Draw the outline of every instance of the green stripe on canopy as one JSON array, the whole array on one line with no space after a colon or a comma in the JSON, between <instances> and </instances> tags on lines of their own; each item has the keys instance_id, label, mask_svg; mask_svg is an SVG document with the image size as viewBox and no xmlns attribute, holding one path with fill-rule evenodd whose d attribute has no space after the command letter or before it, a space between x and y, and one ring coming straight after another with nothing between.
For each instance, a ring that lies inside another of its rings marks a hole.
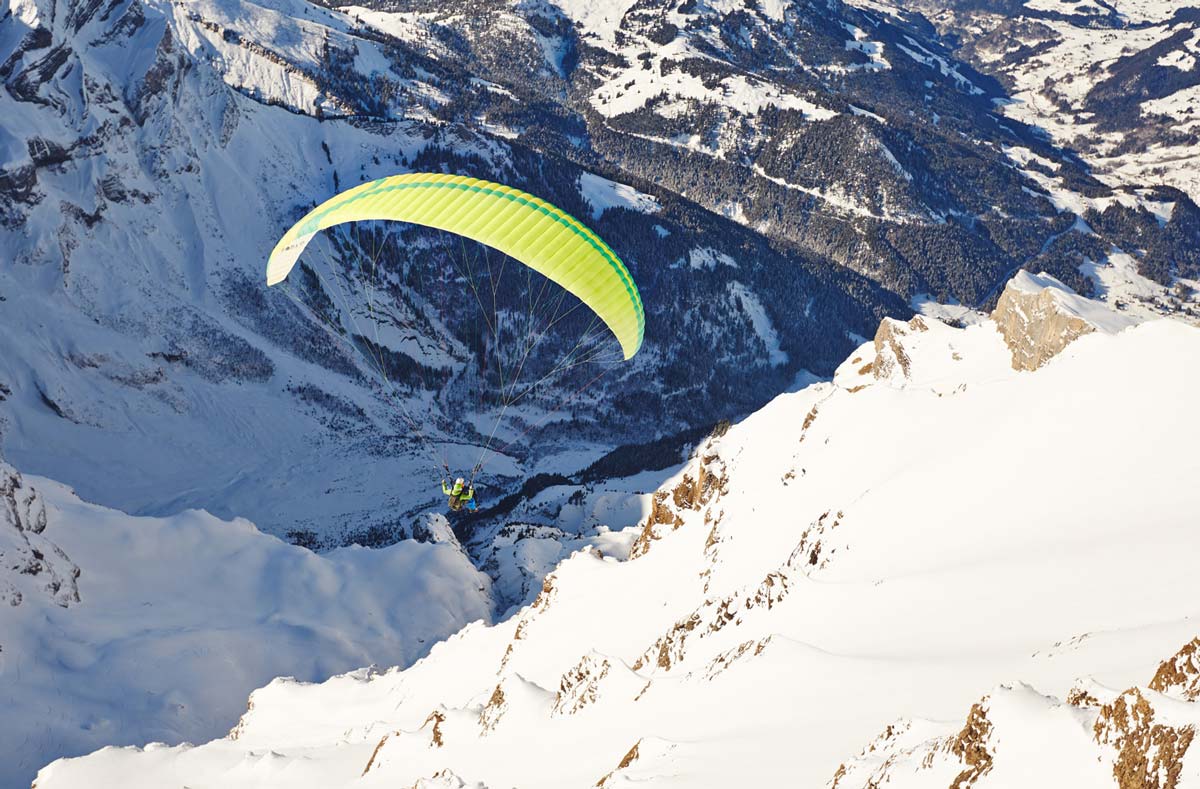
<instances>
[{"instance_id":1,"label":"green stripe on canopy","mask_svg":"<svg viewBox=\"0 0 1200 789\"><path fill-rule=\"evenodd\" d=\"M427 173L414 173L387 177L342 192L313 209L282 237L272 252L267 267L267 284L274 285L286 278L312 236L328 227L347 222L374 220L404 221L440 229L481 242L536 270L580 299L602 319L620 343L626 360L638 352L644 337L644 309L636 286L623 262L595 233L567 213L527 193L499 184L466 177Z\"/></svg>"}]
</instances>

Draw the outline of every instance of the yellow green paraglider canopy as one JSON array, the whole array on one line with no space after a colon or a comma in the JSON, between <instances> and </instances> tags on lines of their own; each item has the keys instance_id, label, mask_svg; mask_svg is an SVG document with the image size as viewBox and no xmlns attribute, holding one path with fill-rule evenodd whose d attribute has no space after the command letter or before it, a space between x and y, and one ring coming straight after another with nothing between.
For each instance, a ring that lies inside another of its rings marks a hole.
<instances>
[{"instance_id":1,"label":"yellow green paraglider canopy","mask_svg":"<svg viewBox=\"0 0 1200 789\"><path fill-rule=\"evenodd\" d=\"M319 205L287 231L271 253L266 271L268 286L284 281L313 235L340 223L373 220L395 220L437 228L489 245L538 272L579 298L608 326L620 344L626 360L637 354L644 337L644 311L638 290L623 262L594 232L564 211L527 193L500 184L467 177L428 173L413 173L382 178L340 193Z\"/></svg>"}]
</instances>

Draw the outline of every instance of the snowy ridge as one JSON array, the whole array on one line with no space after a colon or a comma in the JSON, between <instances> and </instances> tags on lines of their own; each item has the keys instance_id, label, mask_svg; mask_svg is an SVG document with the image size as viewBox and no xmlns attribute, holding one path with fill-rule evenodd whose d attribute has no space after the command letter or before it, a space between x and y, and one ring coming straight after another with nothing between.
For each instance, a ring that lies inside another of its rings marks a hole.
<instances>
[{"instance_id":1,"label":"snowy ridge","mask_svg":"<svg viewBox=\"0 0 1200 789\"><path fill-rule=\"evenodd\" d=\"M943 784L970 768L981 782L1043 769L1058 775L1089 753L1091 776L1111 775L1125 753L1155 758L1112 705L1141 709L1137 694L1097 691L1147 682L1184 699L1195 684L1192 652L1162 662L1195 636L1195 530L1189 525L1200 495L1187 481L1200 471L1192 447L1200 438L1191 420L1180 420L1200 383L1196 367L1177 360L1200 355L1200 328L1161 320L1077 338L1034 373L1014 372L995 323L892 334L914 381L932 381L956 362L945 349L986 357L961 366L959 386L848 386L840 379L781 396L752 417L710 437L654 497L626 562L583 549L554 569L533 602L503 624L469 627L405 671L346 675L316 686L279 681L257 692L233 736L197 747L107 750L80 760L55 762L38 775L41 789L102 779L154 787L166 779L237 786L284 780L293 786L405 785L446 779L492 786L607 786L634 779L656 785L731 786L748 779L805 786L862 786L894 752L892 773L910 758L928 765L914 775ZM955 720L999 683L1020 680L1036 690L992 691L963 724L906 724L888 730L887 751L851 758L896 719ZM1191 702L1161 700L1147 689L1155 725L1182 734L1197 718ZM1075 750L1022 749L1019 732L1041 720ZM1067 698L1085 675L1096 704L1065 712L1046 696ZM1200 762L1176 747L1181 774L1200 777Z\"/></svg>"},{"instance_id":2,"label":"snowy ridge","mask_svg":"<svg viewBox=\"0 0 1200 789\"><path fill-rule=\"evenodd\" d=\"M1082 679L1062 698L1041 694L1027 684L1001 685L973 704L964 722L951 724L907 720L889 726L861 754L838 768L830 789L886 785L900 787L939 787L958 782L983 787L1019 784L1097 786L1123 785L1170 786L1194 779L1200 772L1188 755L1200 718L1200 705L1163 681L1164 674L1195 681L1195 667L1188 659L1194 655L1198 641L1193 638L1175 656L1163 661L1152 680L1119 691ZM1185 672L1177 670L1182 658Z\"/></svg>"}]
</instances>

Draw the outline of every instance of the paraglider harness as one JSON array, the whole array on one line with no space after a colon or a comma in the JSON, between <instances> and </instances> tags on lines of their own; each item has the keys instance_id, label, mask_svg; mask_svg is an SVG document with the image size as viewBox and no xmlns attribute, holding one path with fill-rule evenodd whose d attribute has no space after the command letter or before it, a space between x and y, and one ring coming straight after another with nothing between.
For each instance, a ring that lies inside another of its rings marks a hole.
<instances>
[{"instance_id":1,"label":"paraglider harness","mask_svg":"<svg viewBox=\"0 0 1200 789\"><path fill-rule=\"evenodd\" d=\"M456 512L460 511L465 507L472 511L476 509L473 485L466 485L461 477L455 480L453 487L448 486L445 478L442 479L442 492L449 497L448 503L450 510Z\"/></svg>"}]
</instances>

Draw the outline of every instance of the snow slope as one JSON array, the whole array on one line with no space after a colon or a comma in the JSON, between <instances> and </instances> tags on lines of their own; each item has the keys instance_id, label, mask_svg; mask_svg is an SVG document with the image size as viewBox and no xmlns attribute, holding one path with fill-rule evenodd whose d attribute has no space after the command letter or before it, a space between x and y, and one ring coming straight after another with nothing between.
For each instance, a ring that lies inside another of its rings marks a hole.
<instances>
[{"instance_id":1,"label":"snow slope","mask_svg":"<svg viewBox=\"0 0 1200 789\"><path fill-rule=\"evenodd\" d=\"M890 336L911 374L840 378L788 394L699 446L693 459L656 493L626 562L585 549L558 566L532 604L501 625L468 627L408 669L376 674L350 673L316 686L281 680L254 692L247 714L228 737L199 746L106 749L83 759L58 761L39 773L39 789L90 784L230 786L483 786L502 787L825 785L847 771L843 765L897 718L960 722L969 706L1001 682L1024 681L1039 693L1065 697L1083 674L1112 689L1146 682L1159 663L1196 635L1195 514L1200 426L1190 417L1200 379L1200 329L1160 319L1111 333L1102 329L1080 336L1036 372L1018 372L994 322ZM1017 773L996 771L997 785L1010 785L1039 758L1062 774L1086 748L1013 755ZM995 702L997 732L1039 719L1038 702L1016 718ZM931 776L954 776L971 765L952 748ZM1200 722L1196 709L1180 701L1167 722ZM910 745L941 735L947 726L918 724ZM1182 758L1187 779L1200 778L1200 761ZM1106 785L1112 770L1088 767L1096 785ZM865 345L859 361L876 365L875 347Z\"/></svg>"},{"instance_id":2,"label":"snow slope","mask_svg":"<svg viewBox=\"0 0 1200 789\"><path fill-rule=\"evenodd\" d=\"M0 787L26 785L38 766L57 755L82 753L111 743L202 740L221 735L235 722L248 691L284 674L309 682L371 663L406 666L424 655L431 645L474 620L491 620L490 579L477 571L445 529L435 542L404 541L376 551L354 546L319 555L260 532L247 520L225 521L194 509L169 518L133 517L84 502L65 486L40 478L12 476L12 469L0 464L0 478L16 479L18 491L47 513L35 550L65 567L78 563L77 599L26 589L23 598L0 605ZM29 577L28 567L14 567L0 544L0 586ZM0 511L0 539L10 529Z\"/></svg>"}]
</instances>

